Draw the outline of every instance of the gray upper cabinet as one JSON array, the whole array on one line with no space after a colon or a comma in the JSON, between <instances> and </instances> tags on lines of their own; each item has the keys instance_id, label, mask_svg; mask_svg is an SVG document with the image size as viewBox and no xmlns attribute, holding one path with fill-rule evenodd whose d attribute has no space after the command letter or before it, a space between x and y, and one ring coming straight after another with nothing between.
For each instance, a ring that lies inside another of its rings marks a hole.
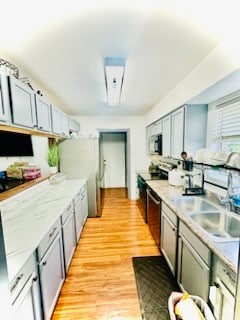
<instances>
[{"instance_id":1,"label":"gray upper cabinet","mask_svg":"<svg viewBox=\"0 0 240 320\"><path fill-rule=\"evenodd\" d=\"M186 105L185 108L184 135L184 150L190 155L194 156L196 151L206 147L207 122L208 105L204 104L200 104L196 105Z\"/></svg>"},{"instance_id":2,"label":"gray upper cabinet","mask_svg":"<svg viewBox=\"0 0 240 320\"><path fill-rule=\"evenodd\" d=\"M162 150L163 156L170 156L171 154L171 117L170 115L165 117L162 120Z\"/></svg>"},{"instance_id":3,"label":"gray upper cabinet","mask_svg":"<svg viewBox=\"0 0 240 320\"><path fill-rule=\"evenodd\" d=\"M151 135L158 135L162 133L162 121L161 120L157 121L157 122L153 124L151 132Z\"/></svg>"},{"instance_id":4,"label":"gray upper cabinet","mask_svg":"<svg viewBox=\"0 0 240 320\"><path fill-rule=\"evenodd\" d=\"M52 128L52 132L56 134L62 134L62 111L56 107L55 108L52 104L51 108L51 112Z\"/></svg>"},{"instance_id":5,"label":"gray upper cabinet","mask_svg":"<svg viewBox=\"0 0 240 320\"><path fill-rule=\"evenodd\" d=\"M206 144L207 120L207 116L208 106L204 104L199 105L185 105L179 108L170 114L166 116L161 119L162 125L162 140L163 156L171 156L178 159L182 151L184 150L190 155L194 157L195 153L198 149L205 148Z\"/></svg>"},{"instance_id":6,"label":"gray upper cabinet","mask_svg":"<svg viewBox=\"0 0 240 320\"><path fill-rule=\"evenodd\" d=\"M50 103L49 103L41 96L37 94L35 94L36 107L37 115L37 129L42 131L51 132L51 108Z\"/></svg>"},{"instance_id":7,"label":"gray upper cabinet","mask_svg":"<svg viewBox=\"0 0 240 320\"><path fill-rule=\"evenodd\" d=\"M73 132L77 132L80 131L80 125L78 121L70 117L69 122L69 131Z\"/></svg>"},{"instance_id":8,"label":"gray upper cabinet","mask_svg":"<svg viewBox=\"0 0 240 320\"><path fill-rule=\"evenodd\" d=\"M155 123L151 124L150 126L146 127L146 152L147 154L151 154L150 149L151 138L152 136L156 136L162 133L162 120L160 120Z\"/></svg>"},{"instance_id":9,"label":"gray upper cabinet","mask_svg":"<svg viewBox=\"0 0 240 320\"><path fill-rule=\"evenodd\" d=\"M62 113L62 130L61 134L66 137L70 136L69 135L69 116L63 112Z\"/></svg>"},{"instance_id":10,"label":"gray upper cabinet","mask_svg":"<svg viewBox=\"0 0 240 320\"><path fill-rule=\"evenodd\" d=\"M12 76L9 77L10 91L10 97L12 113L12 120L13 124L14 124L31 128L36 128L37 123L36 122L36 113L34 93L32 89L29 86L17 79Z\"/></svg>"},{"instance_id":11,"label":"gray upper cabinet","mask_svg":"<svg viewBox=\"0 0 240 320\"><path fill-rule=\"evenodd\" d=\"M175 158L180 158L180 155L183 150L184 140L184 108L180 108L171 114L171 156Z\"/></svg>"},{"instance_id":12,"label":"gray upper cabinet","mask_svg":"<svg viewBox=\"0 0 240 320\"><path fill-rule=\"evenodd\" d=\"M3 122L9 122L10 118L10 104L9 99L8 86L7 77L1 70L0 72L0 121Z\"/></svg>"}]
</instances>

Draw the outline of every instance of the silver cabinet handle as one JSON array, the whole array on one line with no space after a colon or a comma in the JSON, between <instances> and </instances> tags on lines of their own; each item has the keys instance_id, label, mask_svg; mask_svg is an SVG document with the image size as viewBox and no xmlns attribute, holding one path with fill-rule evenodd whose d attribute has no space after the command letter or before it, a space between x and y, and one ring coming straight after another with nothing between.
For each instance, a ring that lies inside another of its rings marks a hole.
<instances>
[{"instance_id":1,"label":"silver cabinet handle","mask_svg":"<svg viewBox=\"0 0 240 320\"><path fill-rule=\"evenodd\" d=\"M38 280L38 276L34 276L36 277L33 277L32 281L33 279L33 282L36 282Z\"/></svg>"},{"instance_id":2,"label":"silver cabinet handle","mask_svg":"<svg viewBox=\"0 0 240 320\"><path fill-rule=\"evenodd\" d=\"M23 273L17 277L15 282L11 288L10 291L13 291L16 287L19 282L22 278L24 274Z\"/></svg>"},{"instance_id":3,"label":"silver cabinet handle","mask_svg":"<svg viewBox=\"0 0 240 320\"><path fill-rule=\"evenodd\" d=\"M57 227L55 227L49 235L49 237L52 237L53 235L57 229Z\"/></svg>"}]
</instances>

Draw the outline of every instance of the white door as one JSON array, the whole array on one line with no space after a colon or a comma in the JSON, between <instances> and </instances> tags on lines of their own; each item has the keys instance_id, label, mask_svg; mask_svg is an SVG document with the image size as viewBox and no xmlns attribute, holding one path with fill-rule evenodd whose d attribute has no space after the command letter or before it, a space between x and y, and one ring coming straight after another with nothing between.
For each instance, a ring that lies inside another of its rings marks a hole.
<instances>
[{"instance_id":1,"label":"white door","mask_svg":"<svg viewBox=\"0 0 240 320\"><path fill-rule=\"evenodd\" d=\"M117 132L115 133L101 133L100 144L100 151L101 155L100 155L104 162L105 169L101 187L106 188L117 188L126 187L126 165L125 161L126 147L126 134L121 132Z\"/></svg>"}]
</instances>

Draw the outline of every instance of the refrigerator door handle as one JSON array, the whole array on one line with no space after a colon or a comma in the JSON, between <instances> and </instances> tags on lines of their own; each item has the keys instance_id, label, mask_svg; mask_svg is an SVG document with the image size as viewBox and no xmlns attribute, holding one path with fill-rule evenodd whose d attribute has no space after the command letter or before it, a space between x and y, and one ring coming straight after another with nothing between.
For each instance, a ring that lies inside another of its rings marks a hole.
<instances>
[{"instance_id":1,"label":"refrigerator door handle","mask_svg":"<svg viewBox=\"0 0 240 320\"><path fill-rule=\"evenodd\" d=\"M103 160L103 166L102 170L103 169L101 173L100 171L99 179L98 177L99 181L102 181L103 178L105 173L106 164L106 160Z\"/></svg>"}]
</instances>

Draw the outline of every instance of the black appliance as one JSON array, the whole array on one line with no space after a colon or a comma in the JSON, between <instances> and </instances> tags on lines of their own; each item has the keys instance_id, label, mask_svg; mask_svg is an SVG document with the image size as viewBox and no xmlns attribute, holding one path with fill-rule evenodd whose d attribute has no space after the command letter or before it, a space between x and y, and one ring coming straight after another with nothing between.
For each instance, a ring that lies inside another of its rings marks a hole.
<instances>
[{"instance_id":1,"label":"black appliance","mask_svg":"<svg viewBox=\"0 0 240 320\"><path fill-rule=\"evenodd\" d=\"M161 201L157 194L149 187L147 189L147 219L150 231L156 244L160 251L160 230L161 210Z\"/></svg>"},{"instance_id":2,"label":"black appliance","mask_svg":"<svg viewBox=\"0 0 240 320\"><path fill-rule=\"evenodd\" d=\"M3 157L24 156L33 156L33 149L31 136L26 134L16 133L10 132L0 131L0 156Z\"/></svg>"},{"instance_id":3,"label":"black appliance","mask_svg":"<svg viewBox=\"0 0 240 320\"><path fill-rule=\"evenodd\" d=\"M138 175L137 182L138 187L139 191L139 202L141 207L140 210L145 222L147 222L146 219L146 202L147 200L146 195L147 185L145 181L141 176L142 175Z\"/></svg>"},{"instance_id":4,"label":"black appliance","mask_svg":"<svg viewBox=\"0 0 240 320\"><path fill-rule=\"evenodd\" d=\"M149 150L150 154L157 154L162 155L162 134L158 134L160 135L154 135L150 137L149 144Z\"/></svg>"},{"instance_id":5,"label":"black appliance","mask_svg":"<svg viewBox=\"0 0 240 320\"><path fill-rule=\"evenodd\" d=\"M168 178L168 172L167 172L163 170L159 169L159 171L154 173L145 172L138 174L137 181L137 183L139 191L139 201L141 208L140 210L143 218L146 223L148 223L147 214L147 181L156 180L167 180Z\"/></svg>"}]
</instances>

